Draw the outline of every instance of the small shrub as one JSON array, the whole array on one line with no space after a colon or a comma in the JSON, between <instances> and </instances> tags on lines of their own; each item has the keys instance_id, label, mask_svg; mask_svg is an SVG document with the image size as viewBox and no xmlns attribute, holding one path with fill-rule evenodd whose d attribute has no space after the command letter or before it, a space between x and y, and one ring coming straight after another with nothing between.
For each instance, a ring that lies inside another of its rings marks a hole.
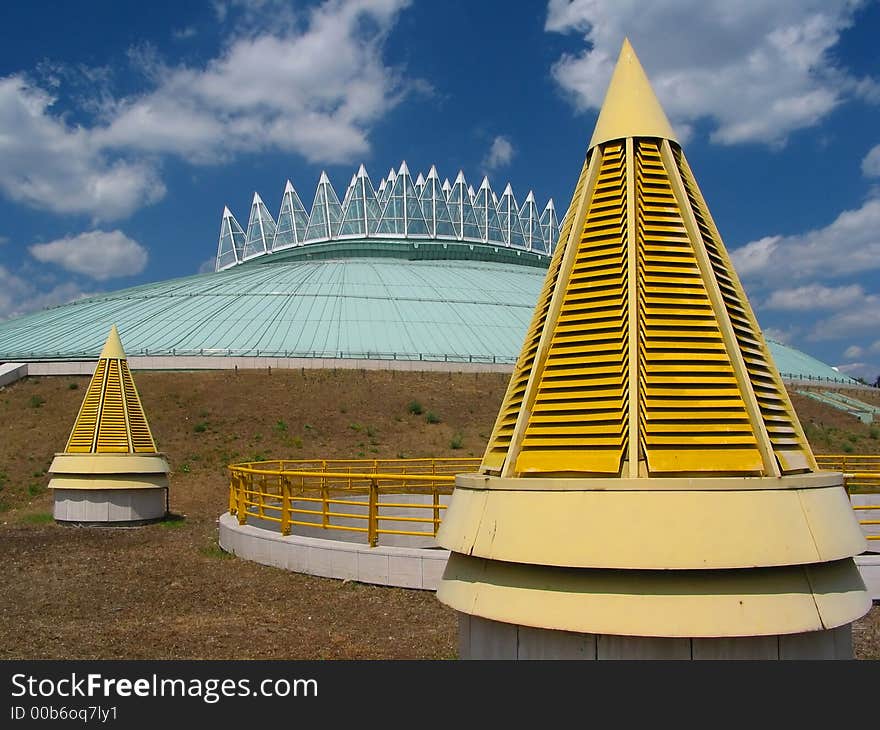
<instances>
[{"instance_id":1,"label":"small shrub","mask_svg":"<svg viewBox=\"0 0 880 730\"><path fill-rule=\"evenodd\" d=\"M225 560L226 559L231 559L233 555L223 550L216 541L212 541L209 545L201 548L200 553L204 556L209 558Z\"/></svg>"},{"instance_id":2,"label":"small shrub","mask_svg":"<svg viewBox=\"0 0 880 730\"><path fill-rule=\"evenodd\" d=\"M310 424L307 423L303 425L304 430L309 431L313 430L313 426Z\"/></svg>"},{"instance_id":3,"label":"small shrub","mask_svg":"<svg viewBox=\"0 0 880 730\"><path fill-rule=\"evenodd\" d=\"M78 388L78 383L74 382L70 382L72 383L69 383L68 388L70 390L77 390Z\"/></svg>"},{"instance_id":4,"label":"small shrub","mask_svg":"<svg viewBox=\"0 0 880 730\"><path fill-rule=\"evenodd\" d=\"M36 496L43 492L43 488L41 484L31 483L28 487L28 492L30 496Z\"/></svg>"},{"instance_id":5,"label":"small shrub","mask_svg":"<svg viewBox=\"0 0 880 730\"><path fill-rule=\"evenodd\" d=\"M54 518L52 514L47 512L40 512L23 515L20 519L21 522L27 524L38 525L49 524L53 522Z\"/></svg>"},{"instance_id":6,"label":"small shrub","mask_svg":"<svg viewBox=\"0 0 880 730\"><path fill-rule=\"evenodd\" d=\"M456 432L453 436L450 442L450 448L454 450L462 449L463 443L463 436L461 432Z\"/></svg>"},{"instance_id":7,"label":"small shrub","mask_svg":"<svg viewBox=\"0 0 880 730\"><path fill-rule=\"evenodd\" d=\"M46 402L45 399L38 395L32 395L29 402L30 407L34 408L38 408L42 406Z\"/></svg>"},{"instance_id":8,"label":"small shrub","mask_svg":"<svg viewBox=\"0 0 880 730\"><path fill-rule=\"evenodd\" d=\"M190 467L188 463L183 463L185 464L182 464L179 470L182 473L190 473Z\"/></svg>"},{"instance_id":9,"label":"small shrub","mask_svg":"<svg viewBox=\"0 0 880 730\"><path fill-rule=\"evenodd\" d=\"M281 432L286 432L287 430L287 423L282 420L278 420L275 425L275 427L276 431Z\"/></svg>"},{"instance_id":10,"label":"small shrub","mask_svg":"<svg viewBox=\"0 0 880 730\"><path fill-rule=\"evenodd\" d=\"M869 431L869 436L871 439L876 440L880 437L880 430L876 427L871 427Z\"/></svg>"},{"instance_id":11,"label":"small shrub","mask_svg":"<svg viewBox=\"0 0 880 730\"><path fill-rule=\"evenodd\" d=\"M844 442L842 446L842 450L846 453L852 453L854 450L852 443L848 442Z\"/></svg>"},{"instance_id":12,"label":"small shrub","mask_svg":"<svg viewBox=\"0 0 880 730\"><path fill-rule=\"evenodd\" d=\"M419 415L423 413L423 408L421 404L416 400L412 400L408 405L408 409L409 413L415 415Z\"/></svg>"},{"instance_id":13,"label":"small shrub","mask_svg":"<svg viewBox=\"0 0 880 730\"><path fill-rule=\"evenodd\" d=\"M302 448L303 444L302 439L298 437L294 437L291 441L292 445L296 448Z\"/></svg>"},{"instance_id":14,"label":"small shrub","mask_svg":"<svg viewBox=\"0 0 880 730\"><path fill-rule=\"evenodd\" d=\"M367 426L366 431L368 437L372 438L376 436L376 430L371 426Z\"/></svg>"},{"instance_id":15,"label":"small shrub","mask_svg":"<svg viewBox=\"0 0 880 730\"><path fill-rule=\"evenodd\" d=\"M177 528L182 527L185 523L185 519L183 516L174 514L168 514L162 521L158 523L161 527L168 528Z\"/></svg>"},{"instance_id":16,"label":"small shrub","mask_svg":"<svg viewBox=\"0 0 880 730\"><path fill-rule=\"evenodd\" d=\"M206 431L208 427L206 422L200 422L195 425L193 429L195 433L202 433Z\"/></svg>"},{"instance_id":17,"label":"small shrub","mask_svg":"<svg viewBox=\"0 0 880 730\"><path fill-rule=\"evenodd\" d=\"M436 424L441 422L440 417L430 411L426 415L426 422L430 424Z\"/></svg>"},{"instance_id":18,"label":"small shrub","mask_svg":"<svg viewBox=\"0 0 880 730\"><path fill-rule=\"evenodd\" d=\"M362 428L361 424L355 423L351 423L349 426L350 429L356 431L356 432L360 431Z\"/></svg>"}]
</instances>

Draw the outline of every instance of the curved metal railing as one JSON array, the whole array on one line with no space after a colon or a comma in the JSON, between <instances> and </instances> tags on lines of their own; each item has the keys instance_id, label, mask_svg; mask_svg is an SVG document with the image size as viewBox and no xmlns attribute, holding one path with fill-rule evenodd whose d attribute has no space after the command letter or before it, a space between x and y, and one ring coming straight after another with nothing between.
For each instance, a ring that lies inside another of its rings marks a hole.
<instances>
[{"instance_id":1,"label":"curved metal railing","mask_svg":"<svg viewBox=\"0 0 880 730\"><path fill-rule=\"evenodd\" d=\"M478 458L421 459L329 460L284 460L242 463L229 466L230 475L229 510L243 525L250 518L278 524L283 535L290 534L292 526L344 531L365 534L369 546L376 546L381 535L398 535L432 539L436 534L446 505L441 498L452 493L455 474L476 470L480 462Z\"/></svg>"},{"instance_id":2,"label":"curved metal railing","mask_svg":"<svg viewBox=\"0 0 880 730\"><path fill-rule=\"evenodd\" d=\"M228 467L230 472L229 511L244 525L249 518L278 524L282 534L289 535L293 526L366 534L368 545L376 546L381 535L397 535L424 538L435 538L446 505L441 498L451 494L456 473L477 471L480 458L424 458L420 459L340 459L282 460L240 463ZM860 518L862 528L875 528L880 522L872 517L880 513L880 455L838 455L816 455L819 468L843 472L847 491L877 493L877 499L852 506ZM868 540L880 540L880 535L866 534Z\"/></svg>"}]
</instances>

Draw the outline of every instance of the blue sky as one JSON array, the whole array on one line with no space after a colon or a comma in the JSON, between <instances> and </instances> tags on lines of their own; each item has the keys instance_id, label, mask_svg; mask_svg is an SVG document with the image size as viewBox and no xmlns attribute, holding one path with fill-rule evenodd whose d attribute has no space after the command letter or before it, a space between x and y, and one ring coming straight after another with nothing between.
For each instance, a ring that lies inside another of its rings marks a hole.
<instances>
[{"instance_id":1,"label":"blue sky","mask_svg":"<svg viewBox=\"0 0 880 730\"><path fill-rule=\"evenodd\" d=\"M533 188L540 207L552 196L561 214L567 207L622 38L629 36L679 137L766 333L872 382L880 373L880 65L880 3L839 0L742 1L716 0L588 0L517 3L456 1L411 3L401 0L134 2L34 2L5 5L0 56L0 319L93 293L195 273L214 257L223 206L227 203L244 226L255 189L275 215L286 179L291 178L307 207L322 169L341 193L358 164L364 162L375 184L404 158L413 172L436 164L441 176L453 177L460 167L475 188L485 172L498 192L509 180L520 203Z\"/></svg>"}]
</instances>

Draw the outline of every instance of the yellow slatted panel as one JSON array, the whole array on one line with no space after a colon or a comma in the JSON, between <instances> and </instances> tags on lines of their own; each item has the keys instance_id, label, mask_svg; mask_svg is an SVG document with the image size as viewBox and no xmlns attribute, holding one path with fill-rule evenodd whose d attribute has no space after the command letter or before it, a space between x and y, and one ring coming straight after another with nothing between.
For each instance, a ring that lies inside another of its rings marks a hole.
<instances>
[{"instance_id":1,"label":"yellow slatted panel","mask_svg":"<svg viewBox=\"0 0 880 730\"><path fill-rule=\"evenodd\" d=\"M742 352L775 455L784 474L815 469L813 456L796 416L753 313L722 241L712 221L707 207L681 149L673 145L677 163L727 310Z\"/></svg>"},{"instance_id":2,"label":"yellow slatted panel","mask_svg":"<svg viewBox=\"0 0 880 730\"><path fill-rule=\"evenodd\" d=\"M762 471L762 460L742 396L686 229L660 156L659 143L650 139L635 142L638 295L639 303L639 379L640 385L639 434L650 474L693 472L724 472L755 475Z\"/></svg>"},{"instance_id":3,"label":"yellow slatted panel","mask_svg":"<svg viewBox=\"0 0 880 730\"><path fill-rule=\"evenodd\" d=\"M97 425L106 370L107 360L99 360L85 396L65 449L66 453L88 453L92 451Z\"/></svg>"},{"instance_id":4,"label":"yellow slatted panel","mask_svg":"<svg viewBox=\"0 0 880 730\"><path fill-rule=\"evenodd\" d=\"M99 421L96 449L96 453L114 453L119 452L128 453L130 449L121 376L120 359L109 359L107 363L107 376L105 389Z\"/></svg>"},{"instance_id":5,"label":"yellow slatted panel","mask_svg":"<svg viewBox=\"0 0 880 730\"><path fill-rule=\"evenodd\" d=\"M510 380L480 468L483 473L500 471L507 456L518 415L523 403L524 395L547 315L571 228L571 205L562 226L558 240L523 347ZM585 162L572 200L577 201L586 183L589 160L589 155Z\"/></svg>"},{"instance_id":6,"label":"yellow slatted panel","mask_svg":"<svg viewBox=\"0 0 880 730\"><path fill-rule=\"evenodd\" d=\"M126 360L121 363L121 371L123 388L129 422L129 429L131 437L132 450L137 453L156 453L157 449L144 413L141 402Z\"/></svg>"},{"instance_id":7,"label":"yellow slatted panel","mask_svg":"<svg viewBox=\"0 0 880 730\"><path fill-rule=\"evenodd\" d=\"M624 145L616 142L604 145L602 163L569 279L566 285L559 316L542 371L538 374L536 395L515 468L523 476L553 473L580 473L619 474L627 440L626 420L628 411L627 370L627 292L626 191Z\"/></svg>"}]
</instances>

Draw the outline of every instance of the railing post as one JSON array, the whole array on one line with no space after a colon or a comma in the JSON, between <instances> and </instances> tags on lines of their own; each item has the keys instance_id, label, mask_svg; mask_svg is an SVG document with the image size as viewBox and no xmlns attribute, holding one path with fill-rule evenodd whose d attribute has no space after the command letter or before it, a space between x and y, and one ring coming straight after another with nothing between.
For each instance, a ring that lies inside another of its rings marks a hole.
<instances>
[{"instance_id":1,"label":"railing post","mask_svg":"<svg viewBox=\"0 0 880 730\"><path fill-rule=\"evenodd\" d=\"M368 511L368 542L370 547L375 547L378 543L378 500L379 492L376 478L370 480Z\"/></svg>"},{"instance_id":2,"label":"railing post","mask_svg":"<svg viewBox=\"0 0 880 730\"><path fill-rule=\"evenodd\" d=\"M248 484L252 480L252 475L248 474L239 474L238 481L238 491L239 503L237 517L238 517L239 525L244 525L247 520L247 487L245 483L247 480Z\"/></svg>"},{"instance_id":3,"label":"railing post","mask_svg":"<svg viewBox=\"0 0 880 730\"><path fill-rule=\"evenodd\" d=\"M229 502L229 511L230 515L236 515L237 509L237 500L235 487L236 479L236 473L230 470Z\"/></svg>"},{"instance_id":4,"label":"railing post","mask_svg":"<svg viewBox=\"0 0 880 730\"><path fill-rule=\"evenodd\" d=\"M290 535L291 530L290 491L288 480L282 476L281 479L282 501L281 508L281 534L285 536Z\"/></svg>"},{"instance_id":5,"label":"railing post","mask_svg":"<svg viewBox=\"0 0 880 730\"><path fill-rule=\"evenodd\" d=\"M433 510L433 536L436 537L440 522L440 507L439 494L436 482L432 482Z\"/></svg>"}]
</instances>

